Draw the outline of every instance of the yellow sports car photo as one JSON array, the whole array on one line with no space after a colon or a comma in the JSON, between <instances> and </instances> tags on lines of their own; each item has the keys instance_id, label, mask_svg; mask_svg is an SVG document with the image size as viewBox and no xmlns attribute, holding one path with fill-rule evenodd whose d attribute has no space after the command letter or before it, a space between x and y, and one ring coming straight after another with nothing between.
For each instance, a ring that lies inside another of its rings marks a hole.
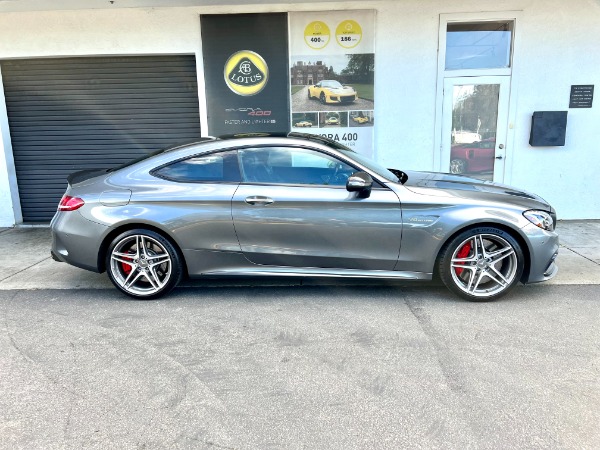
<instances>
[{"instance_id":1,"label":"yellow sports car photo","mask_svg":"<svg viewBox=\"0 0 600 450\"><path fill-rule=\"evenodd\" d=\"M360 124L363 124L369 122L369 121L368 117L362 116L353 116L352 119L356 122Z\"/></svg>"},{"instance_id":2,"label":"yellow sports car photo","mask_svg":"<svg viewBox=\"0 0 600 450\"><path fill-rule=\"evenodd\" d=\"M345 86L335 80L323 80L313 86L309 86L308 91L308 99L319 99L323 104L334 103L351 103L358 99L357 92L350 86Z\"/></svg>"},{"instance_id":3,"label":"yellow sports car photo","mask_svg":"<svg viewBox=\"0 0 600 450\"><path fill-rule=\"evenodd\" d=\"M297 123L293 126L298 127L312 127L312 122L308 121L302 121Z\"/></svg>"},{"instance_id":4,"label":"yellow sports car photo","mask_svg":"<svg viewBox=\"0 0 600 450\"><path fill-rule=\"evenodd\" d=\"M325 122L328 125L339 125L340 122L338 117L330 116L332 117L328 117Z\"/></svg>"}]
</instances>

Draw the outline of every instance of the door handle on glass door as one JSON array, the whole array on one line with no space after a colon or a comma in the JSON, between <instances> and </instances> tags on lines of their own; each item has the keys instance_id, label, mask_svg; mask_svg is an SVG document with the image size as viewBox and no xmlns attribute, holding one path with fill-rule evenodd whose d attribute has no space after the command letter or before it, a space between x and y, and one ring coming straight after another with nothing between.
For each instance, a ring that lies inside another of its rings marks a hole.
<instances>
[{"instance_id":1,"label":"door handle on glass door","mask_svg":"<svg viewBox=\"0 0 600 450\"><path fill-rule=\"evenodd\" d=\"M245 199L245 203L252 205L268 205L273 203L274 202L271 198L263 196L250 196Z\"/></svg>"}]
</instances>

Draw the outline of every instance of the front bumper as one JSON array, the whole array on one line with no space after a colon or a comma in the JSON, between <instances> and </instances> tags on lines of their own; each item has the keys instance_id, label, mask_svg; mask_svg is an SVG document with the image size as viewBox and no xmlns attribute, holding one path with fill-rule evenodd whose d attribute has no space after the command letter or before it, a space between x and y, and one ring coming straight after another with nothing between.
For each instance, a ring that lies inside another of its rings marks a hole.
<instances>
[{"instance_id":1,"label":"front bumper","mask_svg":"<svg viewBox=\"0 0 600 450\"><path fill-rule=\"evenodd\" d=\"M85 219L78 211L72 211L64 212L58 211L55 215L51 222L52 240L51 255L54 260L67 263L90 271L99 272L98 263L98 257L99 251L102 241L108 230L108 227Z\"/></svg>"},{"instance_id":2,"label":"front bumper","mask_svg":"<svg viewBox=\"0 0 600 450\"><path fill-rule=\"evenodd\" d=\"M546 281L555 277L558 271L558 267L555 261L558 255L559 247L559 236L554 232L546 231L532 224L529 224L522 228L527 238L530 252L530 265L528 277L522 281L525 283L533 283Z\"/></svg>"},{"instance_id":3,"label":"front bumper","mask_svg":"<svg viewBox=\"0 0 600 450\"><path fill-rule=\"evenodd\" d=\"M357 98L357 94L351 95L345 95L329 94L326 98L326 103L350 103L354 102Z\"/></svg>"}]
</instances>

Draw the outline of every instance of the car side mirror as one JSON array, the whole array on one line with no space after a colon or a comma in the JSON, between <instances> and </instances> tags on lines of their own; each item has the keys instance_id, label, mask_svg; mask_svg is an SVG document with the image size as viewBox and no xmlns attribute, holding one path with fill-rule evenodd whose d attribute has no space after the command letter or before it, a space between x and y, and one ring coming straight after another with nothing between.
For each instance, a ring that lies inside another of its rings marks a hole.
<instances>
[{"instance_id":1,"label":"car side mirror","mask_svg":"<svg viewBox=\"0 0 600 450\"><path fill-rule=\"evenodd\" d=\"M370 194L373 184L373 179L368 173L361 171L353 173L347 180L346 189L350 192L358 192L361 196L368 197Z\"/></svg>"}]
</instances>

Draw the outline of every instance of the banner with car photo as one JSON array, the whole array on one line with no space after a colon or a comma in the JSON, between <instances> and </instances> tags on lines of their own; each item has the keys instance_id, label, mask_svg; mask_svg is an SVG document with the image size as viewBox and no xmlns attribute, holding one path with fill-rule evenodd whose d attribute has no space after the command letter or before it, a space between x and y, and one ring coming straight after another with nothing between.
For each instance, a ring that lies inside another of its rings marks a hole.
<instances>
[{"instance_id":1,"label":"banner with car photo","mask_svg":"<svg viewBox=\"0 0 600 450\"><path fill-rule=\"evenodd\" d=\"M367 156L374 156L373 144L374 138L374 48L375 12L371 10L316 12L294 12L289 14L289 24L291 107L291 130L327 136Z\"/></svg>"}]
</instances>

